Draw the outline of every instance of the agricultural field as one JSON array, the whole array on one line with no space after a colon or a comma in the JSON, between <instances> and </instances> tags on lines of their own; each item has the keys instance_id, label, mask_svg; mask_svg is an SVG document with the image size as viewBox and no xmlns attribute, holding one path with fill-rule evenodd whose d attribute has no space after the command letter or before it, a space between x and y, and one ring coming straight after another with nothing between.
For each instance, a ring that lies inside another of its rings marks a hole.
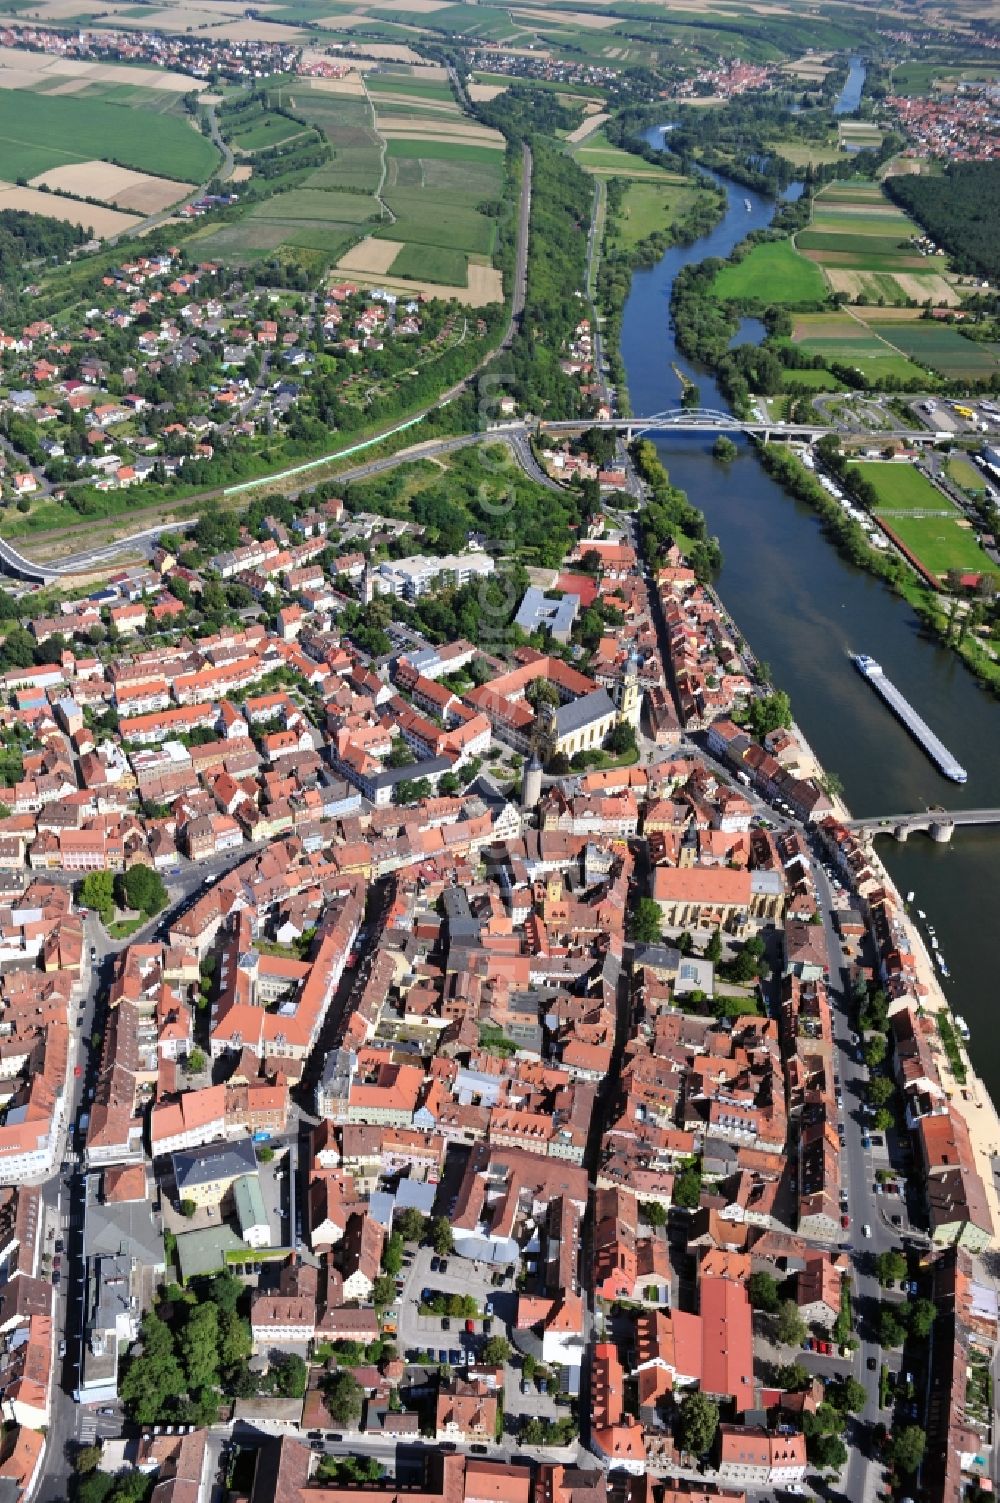
<instances>
[{"instance_id":1,"label":"agricultural field","mask_svg":"<svg viewBox=\"0 0 1000 1503\"><path fill-rule=\"evenodd\" d=\"M230 138L230 143L237 152L252 152L283 144L301 133L302 127L285 116L273 113L265 113L244 128L236 130Z\"/></svg>"},{"instance_id":2,"label":"agricultural field","mask_svg":"<svg viewBox=\"0 0 1000 1503\"><path fill-rule=\"evenodd\" d=\"M923 256L911 241L920 234L918 227L900 210L886 200L878 185L848 182L828 186L816 197L811 223L794 237L796 246L803 256L822 267L832 291L845 293L852 302L863 304L906 305L910 300L920 304L956 305L960 296L945 275L948 266L943 256Z\"/></svg>"},{"instance_id":3,"label":"agricultural field","mask_svg":"<svg viewBox=\"0 0 1000 1503\"><path fill-rule=\"evenodd\" d=\"M607 138L603 129L598 129L573 148L572 155L582 169L598 176L626 176L655 181L677 181L677 175L615 146Z\"/></svg>"},{"instance_id":4,"label":"agricultural field","mask_svg":"<svg viewBox=\"0 0 1000 1503\"><path fill-rule=\"evenodd\" d=\"M821 355L831 362L856 368L871 381L877 382L880 377L892 376L905 381L925 379L930 386L935 383L895 345L895 323L878 332L846 312L831 313L806 313L795 316L791 341L808 353ZM799 372L794 372L788 377L797 379Z\"/></svg>"},{"instance_id":5,"label":"agricultural field","mask_svg":"<svg viewBox=\"0 0 1000 1503\"><path fill-rule=\"evenodd\" d=\"M877 314L871 313L867 318L874 330L891 340L892 344L904 354L926 365L947 378L986 380L1000 367L1000 344L974 342L964 338L955 326L917 319L911 322L894 322L888 325L879 324Z\"/></svg>"},{"instance_id":6,"label":"agricultural field","mask_svg":"<svg viewBox=\"0 0 1000 1503\"><path fill-rule=\"evenodd\" d=\"M618 214L614 216L614 225L609 229L608 242L610 251L622 249L628 251L651 234L664 229L688 211L698 195L698 190L679 180L674 185L666 181L661 183L636 179L629 182Z\"/></svg>"},{"instance_id":7,"label":"agricultural field","mask_svg":"<svg viewBox=\"0 0 1000 1503\"><path fill-rule=\"evenodd\" d=\"M184 74L165 69L60 57L16 48L0 47L0 89L36 90L40 92L61 92L76 94L103 86L156 91L175 97L181 94L206 88L206 83Z\"/></svg>"},{"instance_id":8,"label":"agricultural field","mask_svg":"<svg viewBox=\"0 0 1000 1503\"><path fill-rule=\"evenodd\" d=\"M155 177L106 163L95 161L55 168L32 180L30 187L37 188L45 187L51 193L66 193L97 200L128 212L149 215L167 208L195 190L196 185Z\"/></svg>"},{"instance_id":9,"label":"agricultural field","mask_svg":"<svg viewBox=\"0 0 1000 1503\"><path fill-rule=\"evenodd\" d=\"M827 290L821 271L808 260L798 254L790 240L780 240L757 244L741 262L722 267L712 286L712 295L719 299L756 299L765 304L790 304L814 302L823 298Z\"/></svg>"},{"instance_id":10,"label":"agricultural field","mask_svg":"<svg viewBox=\"0 0 1000 1503\"><path fill-rule=\"evenodd\" d=\"M55 167L108 159L142 172L194 183L207 181L219 160L211 142L181 117L165 114L147 122L137 118L136 111L97 99L39 94L18 90L0 91L0 161L6 177L31 179Z\"/></svg>"}]
</instances>

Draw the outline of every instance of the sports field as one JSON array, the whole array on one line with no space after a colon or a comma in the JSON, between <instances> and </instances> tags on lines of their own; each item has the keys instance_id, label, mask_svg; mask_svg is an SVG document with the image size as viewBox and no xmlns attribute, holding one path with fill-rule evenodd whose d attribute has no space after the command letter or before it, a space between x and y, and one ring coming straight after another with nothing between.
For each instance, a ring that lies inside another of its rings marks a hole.
<instances>
[{"instance_id":1,"label":"sports field","mask_svg":"<svg viewBox=\"0 0 1000 1503\"><path fill-rule=\"evenodd\" d=\"M35 177L54 167L96 160L113 160L133 169L197 184L210 178L219 156L209 140L179 117L168 114L143 119L142 113L95 99L37 94L19 90L0 92L0 169L8 179Z\"/></svg>"},{"instance_id":2,"label":"sports field","mask_svg":"<svg viewBox=\"0 0 1000 1503\"><path fill-rule=\"evenodd\" d=\"M808 260L798 255L791 241L786 239L758 244L737 264L723 266L712 285L712 295L719 299L755 299L764 304L789 304L814 302L823 299L827 290L821 271Z\"/></svg>"},{"instance_id":3,"label":"sports field","mask_svg":"<svg viewBox=\"0 0 1000 1503\"><path fill-rule=\"evenodd\" d=\"M945 576L949 570L990 574L996 572L996 566L980 546L975 533L968 525L963 526L959 520L941 517L892 516L886 519L892 530L923 564L928 571L940 577Z\"/></svg>"},{"instance_id":4,"label":"sports field","mask_svg":"<svg viewBox=\"0 0 1000 1503\"><path fill-rule=\"evenodd\" d=\"M909 464L876 461L851 464L850 469L873 486L878 496L878 510L938 512L953 516L957 515L951 502L922 472Z\"/></svg>"}]
</instances>

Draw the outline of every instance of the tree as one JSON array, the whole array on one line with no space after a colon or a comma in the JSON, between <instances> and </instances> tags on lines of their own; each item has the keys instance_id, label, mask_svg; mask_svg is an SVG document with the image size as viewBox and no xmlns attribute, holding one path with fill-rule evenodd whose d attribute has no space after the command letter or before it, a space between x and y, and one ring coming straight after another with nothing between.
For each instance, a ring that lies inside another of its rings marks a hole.
<instances>
[{"instance_id":1,"label":"tree","mask_svg":"<svg viewBox=\"0 0 1000 1503\"><path fill-rule=\"evenodd\" d=\"M798 1392L808 1386L811 1381L811 1375L800 1362L779 1366L775 1377L776 1385L781 1389L787 1392Z\"/></svg>"},{"instance_id":2,"label":"tree","mask_svg":"<svg viewBox=\"0 0 1000 1503\"><path fill-rule=\"evenodd\" d=\"M722 957L722 941L720 928L716 928L713 932L705 949L705 958L714 964L718 964Z\"/></svg>"},{"instance_id":3,"label":"tree","mask_svg":"<svg viewBox=\"0 0 1000 1503\"><path fill-rule=\"evenodd\" d=\"M734 442L726 435L720 434L715 441L712 452L714 457L726 463L733 461L738 456L738 449Z\"/></svg>"},{"instance_id":4,"label":"tree","mask_svg":"<svg viewBox=\"0 0 1000 1503\"><path fill-rule=\"evenodd\" d=\"M887 1048L886 1037L882 1034L875 1034L866 1040L864 1048L865 1061L869 1069L877 1069L883 1062L886 1056Z\"/></svg>"},{"instance_id":5,"label":"tree","mask_svg":"<svg viewBox=\"0 0 1000 1503\"><path fill-rule=\"evenodd\" d=\"M427 1226L427 1220L425 1216L413 1207L409 1207L393 1215L393 1228L402 1238L404 1242L419 1241L423 1236Z\"/></svg>"},{"instance_id":6,"label":"tree","mask_svg":"<svg viewBox=\"0 0 1000 1503\"><path fill-rule=\"evenodd\" d=\"M893 1307L887 1304L882 1304L879 1311L878 1326L879 1338L881 1345L892 1348L902 1346L906 1335L906 1328Z\"/></svg>"},{"instance_id":7,"label":"tree","mask_svg":"<svg viewBox=\"0 0 1000 1503\"><path fill-rule=\"evenodd\" d=\"M218 1308L221 1312L235 1313L244 1292L244 1285L231 1272L225 1271L214 1276L207 1287L207 1296Z\"/></svg>"},{"instance_id":8,"label":"tree","mask_svg":"<svg viewBox=\"0 0 1000 1503\"><path fill-rule=\"evenodd\" d=\"M778 1285L773 1276L765 1271L751 1273L748 1283L748 1293L751 1305L755 1309L773 1313L778 1307Z\"/></svg>"},{"instance_id":9,"label":"tree","mask_svg":"<svg viewBox=\"0 0 1000 1503\"><path fill-rule=\"evenodd\" d=\"M848 1376L840 1382L827 1388L827 1399L844 1413L857 1413L864 1409L867 1398L865 1386L852 1376Z\"/></svg>"},{"instance_id":10,"label":"tree","mask_svg":"<svg viewBox=\"0 0 1000 1503\"><path fill-rule=\"evenodd\" d=\"M695 1456L703 1456L711 1447L717 1431L719 1420L718 1406L701 1392L693 1392L685 1395L679 1407L679 1436L681 1448Z\"/></svg>"},{"instance_id":11,"label":"tree","mask_svg":"<svg viewBox=\"0 0 1000 1503\"><path fill-rule=\"evenodd\" d=\"M621 721L612 730L606 738L606 746L609 751L616 756L623 756L636 752L637 744L634 728L626 721Z\"/></svg>"},{"instance_id":12,"label":"tree","mask_svg":"<svg viewBox=\"0 0 1000 1503\"><path fill-rule=\"evenodd\" d=\"M295 1353L283 1353L273 1360L272 1367L275 1394L280 1397L289 1398L303 1398L307 1389L308 1369L303 1358Z\"/></svg>"},{"instance_id":13,"label":"tree","mask_svg":"<svg viewBox=\"0 0 1000 1503\"><path fill-rule=\"evenodd\" d=\"M896 1432L890 1443L890 1452L892 1460L899 1469L908 1474L916 1472L922 1462L926 1447L926 1434L919 1426L909 1425Z\"/></svg>"},{"instance_id":14,"label":"tree","mask_svg":"<svg viewBox=\"0 0 1000 1503\"><path fill-rule=\"evenodd\" d=\"M700 1166L688 1164L675 1178L672 1197L674 1205L691 1210L696 1209L700 1201L702 1182Z\"/></svg>"},{"instance_id":15,"label":"tree","mask_svg":"<svg viewBox=\"0 0 1000 1503\"><path fill-rule=\"evenodd\" d=\"M530 1353L525 1355L522 1361L522 1370L524 1379L530 1382L534 1377L537 1367L536 1359Z\"/></svg>"},{"instance_id":16,"label":"tree","mask_svg":"<svg viewBox=\"0 0 1000 1503\"><path fill-rule=\"evenodd\" d=\"M884 1106L892 1099L895 1089L891 1080L884 1076L875 1076L868 1082L868 1094L870 1102L877 1107Z\"/></svg>"},{"instance_id":17,"label":"tree","mask_svg":"<svg viewBox=\"0 0 1000 1503\"><path fill-rule=\"evenodd\" d=\"M847 1450L839 1436L831 1434L822 1434L809 1438L808 1449L811 1462L821 1471L839 1472L847 1461Z\"/></svg>"},{"instance_id":18,"label":"tree","mask_svg":"<svg viewBox=\"0 0 1000 1503\"><path fill-rule=\"evenodd\" d=\"M884 1286L904 1278L907 1272L907 1261L904 1254L896 1249L880 1252L876 1258L876 1273L880 1283Z\"/></svg>"},{"instance_id":19,"label":"tree","mask_svg":"<svg viewBox=\"0 0 1000 1503\"><path fill-rule=\"evenodd\" d=\"M909 1310L909 1327L911 1335L923 1340L929 1336L937 1315L936 1307L931 1300L923 1297L915 1301Z\"/></svg>"},{"instance_id":20,"label":"tree","mask_svg":"<svg viewBox=\"0 0 1000 1503\"><path fill-rule=\"evenodd\" d=\"M668 1213L666 1207L660 1202L643 1202L641 1206L642 1217L649 1226L656 1228L665 1226L668 1219Z\"/></svg>"},{"instance_id":21,"label":"tree","mask_svg":"<svg viewBox=\"0 0 1000 1503\"><path fill-rule=\"evenodd\" d=\"M807 1334L807 1328L796 1304L791 1300L783 1300L778 1307L775 1319L775 1334L779 1342L788 1345L801 1346Z\"/></svg>"},{"instance_id":22,"label":"tree","mask_svg":"<svg viewBox=\"0 0 1000 1503\"><path fill-rule=\"evenodd\" d=\"M248 1321L233 1310L222 1309L219 1316L219 1358L222 1369L228 1372L238 1368L250 1358L253 1348L251 1328Z\"/></svg>"},{"instance_id":23,"label":"tree","mask_svg":"<svg viewBox=\"0 0 1000 1503\"><path fill-rule=\"evenodd\" d=\"M217 1387L219 1375L220 1351L219 1312L215 1303L205 1302L191 1308L179 1341L179 1354L186 1373L188 1391Z\"/></svg>"},{"instance_id":24,"label":"tree","mask_svg":"<svg viewBox=\"0 0 1000 1503\"><path fill-rule=\"evenodd\" d=\"M451 1225L447 1217L435 1217L431 1225L430 1234L431 1245L438 1256L446 1256L454 1252L454 1239Z\"/></svg>"},{"instance_id":25,"label":"tree","mask_svg":"<svg viewBox=\"0 0 1000 1503\"><path fill-rule=\"evenodd\" d=\"M652 898L639 897L632 915L632 936L634 941L641 944L654 944L660 941L662 934L662 915L658 904Z\"/></svg>"},{"instance_id":26,"label":"tree","mask_svg":"<svg viewBox=\"0 0 1000 1503\"><path fill-rule=\"evenodd\" d=\"M193 1200L189 1198L184 1198L180 1204L180 1208L182 1215L189 1219L193 1218L197 1210L197 1203Z\"/></svg>"},{"instance_id":27,"label":"tree","mask_svg":"<svg viewBox=\"0 0 1000 1503\"><path fill-rule=\"evenodd\" d=\"M376 1309L384 1309L392 1304L396 1294L394 1278L387 1272L376 1277L372 1289L372 1302Z\"/></svg>"},{"instance_id":28,"label":"tree","mask_svg":"<svg viewBox=\"0 0 1000 1503\"><path fill-rule=\"evenodd\" d=\"M482 1361L488 1365L502 1366L510 1360L511 1350L509 1342L503 1336L492 1336L486 1342L482 1350Z\"/></svg>"},{"instance_id":29,"label":"tree","mask_svg":"<svg viewBox=\"0 0 1000 1503\"><path fill-rule=\"evenodd\" d=\"M114 879L112 873L105 871L95 871L87 874L80 885L79 896L80 905L98 912L103 919L110 919L114 905Z\"/></svg>"},{"instance_id":30,"label":"tree","mask_svg":"<svg viewBox=\"0 0 1000 1503\"><path fill-rule=\"evenodd\" d=\"M348 1428L354 1428L361 1415L362 1409L362 1389L352 1372L339 1370L327 1382L325 1388L325 1400L327 1409L332 1419L338 1424Z\"/></svg>"},{"instance_id":31,"label":"tree","mask_svg":"<svg viewBox=\"0 0 1000 1503\"><path fill-rule=\"evenodd\" d=\"M789 696L783 691L779 690L753 700L747 710L746 717L749 728L758 739L763 739L765 735L775 730L789 727L793 721Z\"/></svg>"},{"instance_id":32,"label":"tree","mask_svg":"<svg viewBox=\"0 0 1000 1503\"><path fill-rule=\"evenodd\" d=\"M200 1074L206 1067L207 1061L206 1056L200 1048L194 1046L188 1054L185 1067L188 1074Z\"/></svg>"},{"instance_id":33,"label":"tree","mask_svg":"<svg viewBox=\"0 0 1000 1503\"><path fill-rule=\"evenodd\" d=\"M397 1230L385 1242L382 1255L382 1265L386 1273L394 1277L400 1273L403 1264L404 1240Z\"/></svg>"},{"instance_id":34,"label":"tree","mask_svg":"<svg viewBox=\"0 0 1000 1503\"><path fill-rule=\"evenodd\" d=\"M121 906L137 910L150 917L161 911L168 903L168 894L161 877L154 869L142 863L137 863L131 867L116 880L116 890Z\"/></svg>"},{"instance_id":35,"label":"tree","mask_svg":"<svg viewBox=\"0 0 1000 1503\"><path fill-rule=\"evenodd\" d=\"M86 1445L76 1448L73 1459L73 1469L79 1475L94 1471L101 1459L103 1448L99 1445Z\"/></svg>"}]
</instances>

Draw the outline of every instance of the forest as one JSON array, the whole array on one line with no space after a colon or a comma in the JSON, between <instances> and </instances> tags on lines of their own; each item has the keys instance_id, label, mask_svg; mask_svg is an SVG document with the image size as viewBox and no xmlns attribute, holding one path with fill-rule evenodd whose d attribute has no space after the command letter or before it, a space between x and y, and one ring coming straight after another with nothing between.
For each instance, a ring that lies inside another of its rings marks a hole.
<instances>
[{"instance_id":1,"label":"forest","mask_svg":"<svg viewBox=\"0 0 1000 1503\"><path fill-rule=\"evenodd\" d=\"M886 177L884 185L890 197L917 220L931 237L949 252L958 271L1000 278L1000 161L953 162L942 175L899 175Z\"/></svg>"}]
</instances>

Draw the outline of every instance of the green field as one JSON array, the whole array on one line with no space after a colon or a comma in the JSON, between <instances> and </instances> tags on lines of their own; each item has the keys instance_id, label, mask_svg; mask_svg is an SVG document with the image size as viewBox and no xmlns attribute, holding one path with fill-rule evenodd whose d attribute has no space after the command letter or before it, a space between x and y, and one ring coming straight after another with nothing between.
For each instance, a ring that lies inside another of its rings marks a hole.
<instances>
[{"instance_id":1,"label":"green field","mask_svg":"<svg viewBox=\"0 0 1000 1503\"><path fill-rule=\"evenodd\" d=\"M890 511L898 510L911 511L944 512L953 517L957 514L952 504L921 471L906 463L888 462L861 462L850 466L851 471L870 483L876 491L879 499L878 509Z\"/></svg>"},{"instance_id":2,"label":"green field","mask_svg":"<svg viewBox=\"0 0 1000 1503\"><path fill-rule=\"evenodd\" d=\"M395 259L390 269L390 275L434 282L452 286L466 286L468 278L468 258L463 252L449 247L411 243L405 245Z\"/></svg>"},{"instance_id":3,"label":"green field","mask_svg":"<svg viewBox=\"0 0 1000 1503\"><path fill-rule=\"evenodd\" d=\"M245 127L237 130L230 138L231 144L240 151L255 151L278 145L302 133L304 127L280 114L268 113L255 119Z\"/></svg>"},{"instance_id":4,"label":"green field","mask_svg":"<svg viewBox=\"0 0 1000 1503\"><path fill-rule=\"evenodd\" d=\"M0 172L6 180L29 179L57 166L98 159L114 161L131 168L174 179L199 183L210 177L218 161L218 154L208 139L181 118L166 114L144 120L140 112L96 99L41 95L19 90L0 90Z\"/></svg>"},{"instance_id":5,"label":"green field","mask_svg":"<svg viewBox=\"0 0 1000 1503\"><path fill-rule=\"evenodd\" d=\"M446 81L422 79L410 76L382 74L375 74L368 77L367 86L373 96L398 94L406 94L424 99L444 101L454 105L456 104L451 88Z\"/></svg>"},{"instance_id":6,"label":"green field","mask_svg":"<svg viewBox=\"0 0 1000 1503\"><path fill-rule=\"evenodd\" d=\"M682 183L673 184L633 180L627 185L620 210L608 230L609 248L629 250L651 234L665 229L688 211L698 195L698 190Z\"/></svg>"},{"instance_id":7,"label":"green field","mask_svg":"<svg viewBox=\"0 0 1000 1503\"><path fill-rule=\"evenodd\" d=\"M946 470L951 481L963 491L969 494L974 495L982 493L986 484L985 478L981 471L968 460L959 456L951 455L946 462Z\"/></svg>"},{"instance_id":8,"label":"green field","mask_svg":"<svg viewBox=\"0 0 1000 1503\"><path fill-rule=\"evenodd\" d=\"M483 166L497 168L502 161L503 153L496 148L457 141L442 141L396 138L387 142L387 154L394 158L411 158L441 161L458 161L479 164Z\"/></svg>"},{"instance_id":9,"label":"green field","mask_svg":"<svg viewBox=\"0 0 1000 1503\"><path fill-rule=\"evenodd\" d=\"M828 289L820 269L798 254L789 239L757 244L741 262L723 267L712 285L712 295L719 299L754 299L766 304L815 302L824 298Z\"/></svg>"},{"instance_id":10,"label":"green field","mask_svg":"<svg viewBox=\"0 0 1000 1503\"><path fill-rule=\"evenodd\" d=\"M811 228L797 232L796 243L802 251L834 252L835 264L847 267L856 265L861 269L886 270L890 265L907 269L926 269L927 261L906 245L905 236L831 232Z\"/></svg>"},{"instance_id":11,"label":"green field","mask_svg":"<svg viewBox=\"0 0 1000 1503\"><path fill-rule=\"evenodd\" d=\"M956 327L927 320L880 325L873 316L871 324L904 353L948 377L986 380L1000 367L1000 344L975 342L965 339Z\"/></svg>"},{"instance_id":12,"label":"green field","mask_svg":"<svg viewBox=\"0 0 1000 1503\"><path fill-rule=\"evenodd\" d=\"M670 181L677 181L677 175L642 158L615 146L607 139L603 130L599 129L579 143L568 148L582 169L592 173L602 175L640 176L644 179Z\"/></svg>"},{"instance_id":13,"label":"green field","mask_svg":"<svg viewBox=\"0 0 1000 1503\"><path fill-rule=\"evenodd\" d=\"M996 566L980 546L974 532L953 519L941 517L917 517L893 515L888 521L893 531L933 575L944 576L951 569L981 573L996 573Z\"/></svg>"}]
</instances>

